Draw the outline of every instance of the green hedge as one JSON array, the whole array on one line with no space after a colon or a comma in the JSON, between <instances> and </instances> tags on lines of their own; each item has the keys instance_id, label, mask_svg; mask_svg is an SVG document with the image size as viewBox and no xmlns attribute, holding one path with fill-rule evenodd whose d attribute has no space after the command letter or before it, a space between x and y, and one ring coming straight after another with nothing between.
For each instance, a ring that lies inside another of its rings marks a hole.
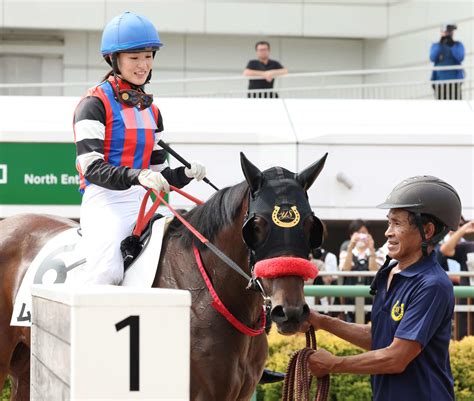
<instances>
[{"instance_id":1,"label":"green hedge","mask_svg":"<svg viewBox=\"0 0 474 401\"><path fill-rule=\"evenodd\" d=\"M10 400L11 390L11 383L9 379L8 379L5 384L2 392L0 400L3 401L8 401Z\"/></svg>"},{"instance_id":2,"label":"green hedge","mask_svg":"<svg viewBox=\"0 0 474 401\"><path fill-rule=\"evenodd\" d=\"M456 401L474 401L474 337L470 336L460 341L452 341L450 347L451 365L455 382ZM330 401L371 401L371 393L369 376L345 374L332 374L331 379ZM289 337L278 335L274 329L269 336L269 359L266 366L270 369L280 371L286 371L289 359L294 352L305 347L305 335L300 335ZM353 355L362 352L362 350L321 330L317 335L318 345L336 355ZM281 401L282 383L276 383L257 387L257 401ZM2 392L0 401L9 401L10 397L11 384L8 379Z\"/></svg>"},{"instance_id":3,"label":"green hedge","mask_svg":"<svg viewBox=\"0 0 474 401\"><path fill-rule=\"evenodd\" d=\"M456 401L474 401L474 337L466 337L460 341L452 341L450 347L451 365L455 382ZM371 393L369 375L332 374L331 381L330 401L371 401ZM269 336L269 358L267 362L267 368L284 372L291 356L294 352L305 347L305 338L303 334L289 337L278 335L274 329ZM353 355L363 352L363 350L326 332L320 331L317 335L318 346L325 349L334 354L340 356ZM257 387L257 401L281 401L282 383L276 383Z\"/></svg>"}]
</instances>

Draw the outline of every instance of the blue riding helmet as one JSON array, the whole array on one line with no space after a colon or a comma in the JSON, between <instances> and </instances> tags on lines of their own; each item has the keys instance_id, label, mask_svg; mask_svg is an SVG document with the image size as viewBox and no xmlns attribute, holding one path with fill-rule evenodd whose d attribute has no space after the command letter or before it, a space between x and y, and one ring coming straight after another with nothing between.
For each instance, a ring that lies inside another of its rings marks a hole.
<instances>
[{"instance_id":1,"label":"blue riding helmet","mask_svg":"<svg viewBox=\"0 0 474 401\"><path fill-rule=\"evenodd\" d=\"M124 52L145 51L143 50L156 52L163 45L160 40L158 32L152 23L145 17L127 11L120 15L113 18L105 27L102 35L101 50L101 54L105 56L116 53Z\"/></svg>"}]
</instances>

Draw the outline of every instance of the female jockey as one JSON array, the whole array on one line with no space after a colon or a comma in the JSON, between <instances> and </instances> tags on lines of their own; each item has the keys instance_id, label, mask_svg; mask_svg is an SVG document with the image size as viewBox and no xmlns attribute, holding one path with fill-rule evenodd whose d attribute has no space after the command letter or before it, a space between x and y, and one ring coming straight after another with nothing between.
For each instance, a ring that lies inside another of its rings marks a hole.
<instances>
[{"instance_id":1,"label":"female jockey","mask_svg":"<svg viewBox=\"0 0 474 401\"><path fill-rule=\"evenodd\" d=\"M199 181L206 176L205 167L198 162L191 162L191 169L181 167L171 170L167 164L167 153L157 145L163 130L163 119L160 111L153 103L153 96L144 92L144 85L150 81L155 54L162 45L156 29L148 19L130 12L126 12L114 18L106 25L102 36L101 53L112 69L100 84L90 89L77 106L74 116L74 130L77 156L76 165L81 179L80 190L83 194L80 218L85 249L87 253L87 284L120 284L123 279L124 270L120 246L121 241L130 234L136 221L139 208L146 191L143 187L169 192L169 184L179 187L185 186L194 178Z\"/></svg>"}]
</instances>

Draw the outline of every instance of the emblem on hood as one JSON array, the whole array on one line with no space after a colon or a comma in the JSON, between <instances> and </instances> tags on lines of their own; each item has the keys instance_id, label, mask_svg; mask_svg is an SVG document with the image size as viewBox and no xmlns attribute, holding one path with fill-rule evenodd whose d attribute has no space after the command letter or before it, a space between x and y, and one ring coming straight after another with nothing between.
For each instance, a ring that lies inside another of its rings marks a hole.
<instances>
[{"instance_id":1,"label":"emblem on hood","mask_svg":"<svg viewBox=\"0 0 474 401\"><path fill-rule=\"evenodd\" d=\"M283 209L279 206L274 206L274 209L272 213L272 220L277 226L285 228L290 228L295 226L299 223L300 219L300 215L296 206L292 206L289 208L285 208Z\"/></svg>"}]
</instances>

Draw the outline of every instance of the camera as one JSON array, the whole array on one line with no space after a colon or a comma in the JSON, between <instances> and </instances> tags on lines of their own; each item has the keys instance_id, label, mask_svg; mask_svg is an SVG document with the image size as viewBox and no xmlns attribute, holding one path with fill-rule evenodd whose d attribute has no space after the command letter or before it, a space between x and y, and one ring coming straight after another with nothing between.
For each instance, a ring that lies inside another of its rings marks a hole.
<instances>
[{"instance_id":1,"label":"camera","mask_svg":"<svg viewBox=\"0 0 474 401\"><path fill-rule=\"evenodd\" d=\"M445 24L442 29L444 32L451 33L455 30L457 29L457 25L453 24Z\"/></svg>"},{"instance_id":2,"label":"camera","mask_svg":"<svg viewBox=\"0 0 474 401\"><path fill-rule=\"evenodd\" d=\"M358 240L361 241L367 242L368 238L367 234L361 233L358 236Z\"/></svg>"}]
</instances>

